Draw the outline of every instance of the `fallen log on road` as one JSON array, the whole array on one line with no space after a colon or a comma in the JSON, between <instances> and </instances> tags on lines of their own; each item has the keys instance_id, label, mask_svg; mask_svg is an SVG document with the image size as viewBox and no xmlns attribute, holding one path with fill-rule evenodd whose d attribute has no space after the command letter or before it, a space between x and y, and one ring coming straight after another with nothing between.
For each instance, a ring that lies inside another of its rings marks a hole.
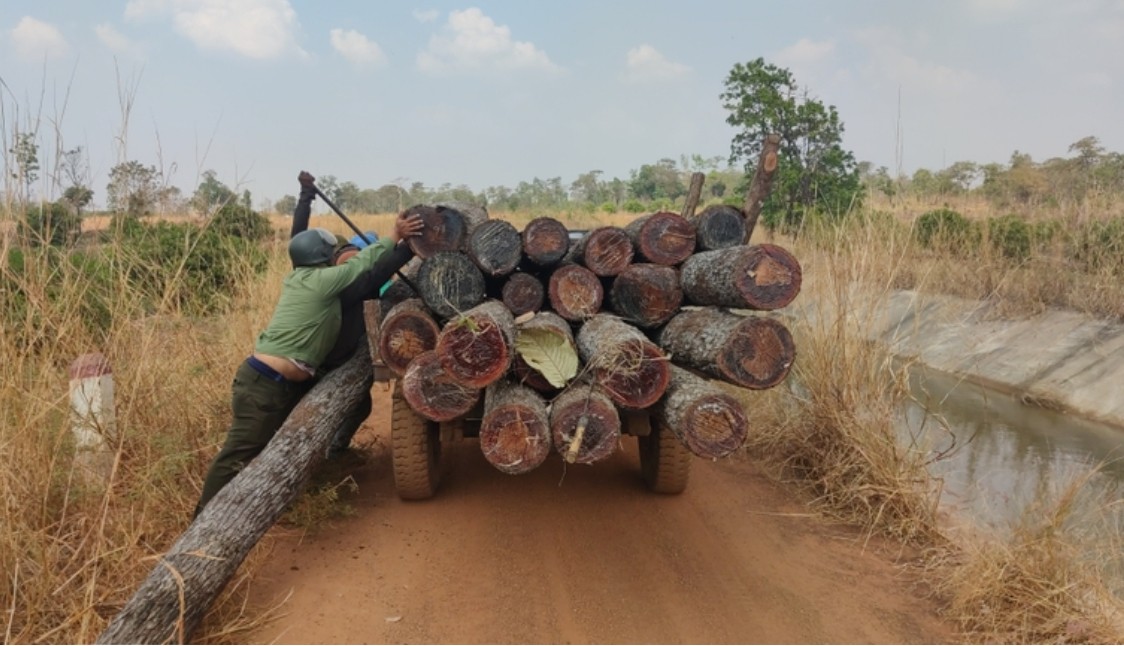
<instances>
[{"instance_id":1,"label":"fallen log on road","mask_svg":"<svg viewBox=\"0 0 1124 646\"><path fill-rule=\"evenodd\" d=\"M366 340L347 363L326 375L297 405L262 453L216 494L175 543L159 560L149 575L97 639L98 644L135 644L186 643L210 606L254 546L298 495L325 454L337 427L359 405L362 395L372 388L372 371Z\"/></svg>"}]
</instances>

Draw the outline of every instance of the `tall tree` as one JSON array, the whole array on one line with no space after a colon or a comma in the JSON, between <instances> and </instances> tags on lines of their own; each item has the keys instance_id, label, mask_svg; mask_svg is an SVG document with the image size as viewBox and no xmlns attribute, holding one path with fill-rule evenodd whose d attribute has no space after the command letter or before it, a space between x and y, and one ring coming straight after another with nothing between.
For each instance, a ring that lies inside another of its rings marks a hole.
<instances>
[{"instance_id":1,"label":"tall tree","mask_svg":"<svg viewBox=\"0 0 1124 646\"><path fill-rule=\"evenodd\" d=\"M215 171L208 170L203 172L203 179L195 191L191 201L194 208L201 213L214 213L224 205L235 201L235 195L232 189L218 179Z\"/></svg>"},{"instance_id":2,"label":"tall tree","mask_svg":"<svg viewBox=\"0 0 1124 646\"><path fill-rule=\"evenodd\" d=\"M762 217L767 227L773 228L782 223L787 227L797 227L807 211L818 210L833 216L844 213L861 199L861 184L854 155L841 147L844 127L834 106L827 106L798 89L794 76L786 69L769 64L760 58L748 63L737 63L725 79L725 89L721 96L723 107L730 112L726 122L739 130L731 143L731 164L742 161L747 179L752 176L766 135L777 133L782 139L773 191L765 204Z\"/></svg>"},{"instance_id":3,"label":"tall tree","mask_svg":"<svg viewBox=\"0 0 1124 646\"><path fill-rule=\"evenodd\" d=\"M107 192L108 208L112 211L133 217L137 217L150 214L153 208L159 204L164 197L165 192L162 186L162 177L154 166L146 166L134 159L114 166L110 171Z\"/></svg>"}]
</instances>

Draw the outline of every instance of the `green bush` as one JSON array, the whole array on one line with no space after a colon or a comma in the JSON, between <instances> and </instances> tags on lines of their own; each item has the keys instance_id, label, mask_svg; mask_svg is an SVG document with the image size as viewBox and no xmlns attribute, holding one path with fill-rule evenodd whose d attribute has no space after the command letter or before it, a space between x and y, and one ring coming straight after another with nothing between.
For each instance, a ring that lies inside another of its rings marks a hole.
<instances>
[{"instance_id":1,"label":"green bush","mask_svg":"<svg viewBox=\"0 0 1124 646\"><path fill-rule=\"evenodd\" d=\"M1114 273L1123 273L1124 267L1124 218L1114 218L1109 220L1092 222L1074 232L1069 243L1069 253L1085 271L1109 270Z\"/></svg>"},{"instance_id":2,"label":"green bush","mask_svg":"<svg viewBox=\"0 0 1124 646\"><path fill-rule=\"evenodd\" d=\"M605 202L599 207L602 212L611 214L617 212L617 207L613 203L609 202Z\"/></svg>"},{"instance_id":3,"label":"green bush","mask_svg":"<svg viewBox=\"0 0 1124 646\"><path fill-rule=\"evenodd\" d=\"M648 210L646 206L638 200L633 199L627 201L622 205L622 209L626 212L631 213L642 213Z\"/></svg>"},{"instance_id":4,"label":"green bush","mask_svg":"<svg viewBox=\"0 0 1124 646\"><path fill-rule=\"evenodd\" d=\"M927 212L918 218L915 231L918 242L924 247L928 248L951 249L960 249L974 240L973 229L971 222L961 214L953 210L945 208Z\"/></svg>"},{"instance_id":5,"label":"green bush","mask_svg":"<svg viewBox=\"0 0 1124 646\"><path fill-rule=\"evenodd\" d=\"M46 244L53 246L67 246L75 243L81 232L81 217L62 201L31 205L26 209L24 218L20 220L18 229L21 239L27 244L35 246Z\"/></svg>"},{"instance_id":6,"label":"green bush","mask_svg":"<svg viewBox=\"0 0 1124 646\"><path fill-rule=\"evenodd\" d=\"M271 236L272 228L268 219L259 213L243 205L228 202L221 207L212 218L210 228L220 234L242 238L248 240L263 240Z\"/></svg>"},{"instance_id":7,"label":"green bush","mask_svg":"<svg viewBox=\"0 0 1124 646\"><path fill-rule=\"evenodd\" d=\"M1033 229L1026 221L1014 214L1010 214L996 218L990 218L987 224L990 243L995 250L1006 258L1020 261L1029 258L1032 249Z\"/></svg>"}]
</instances>

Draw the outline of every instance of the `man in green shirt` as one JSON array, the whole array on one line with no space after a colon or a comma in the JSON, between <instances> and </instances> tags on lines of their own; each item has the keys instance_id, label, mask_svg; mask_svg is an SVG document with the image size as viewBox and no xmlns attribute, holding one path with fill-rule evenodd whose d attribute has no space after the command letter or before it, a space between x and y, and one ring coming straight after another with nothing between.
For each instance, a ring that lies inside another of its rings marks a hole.
<instances>
[{"instance_id":1,"label":"man in green shirt","mask_svg":"<svg viewBox=\"0 0 1124 646\"><path fill-rule=\"evenodd\" d=\"M331 266L338 242L335 235L322 228L309 229L294 236L289 243L289 254L294 268L284 279L282 292L270 322L258 338L253 353L237 369L232 386L233 419L225 443L209 469L195 514L250 461L262 451L302 397L311 387L318 370L335 343L341 324L340 293L361 275L387 259L396 245L420 232L423 226L420 217L400 214L396 220L394 234L366 247L342 264Z\"/></svg>"}]
</instances>

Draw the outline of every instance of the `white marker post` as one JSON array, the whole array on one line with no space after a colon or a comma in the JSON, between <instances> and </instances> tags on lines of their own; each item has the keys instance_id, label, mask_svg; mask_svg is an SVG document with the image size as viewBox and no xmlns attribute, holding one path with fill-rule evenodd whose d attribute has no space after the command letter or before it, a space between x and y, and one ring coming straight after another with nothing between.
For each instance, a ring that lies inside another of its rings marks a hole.
<instances>
[{"instance_id":1,"label":"white marker post","mask_svg":"<svg viewBox=\"0 0 1124 646\"><path fill-rule=\"evenodd\" d=\"M71 426L75 442L75 466L87 483L104 485L108 478L112 464L112 454L106 439L114 434L115 426L114 389L112 372L107 358L99 352L79 356L69 367L70 390Z\"/></svg>"}]
</instances>

